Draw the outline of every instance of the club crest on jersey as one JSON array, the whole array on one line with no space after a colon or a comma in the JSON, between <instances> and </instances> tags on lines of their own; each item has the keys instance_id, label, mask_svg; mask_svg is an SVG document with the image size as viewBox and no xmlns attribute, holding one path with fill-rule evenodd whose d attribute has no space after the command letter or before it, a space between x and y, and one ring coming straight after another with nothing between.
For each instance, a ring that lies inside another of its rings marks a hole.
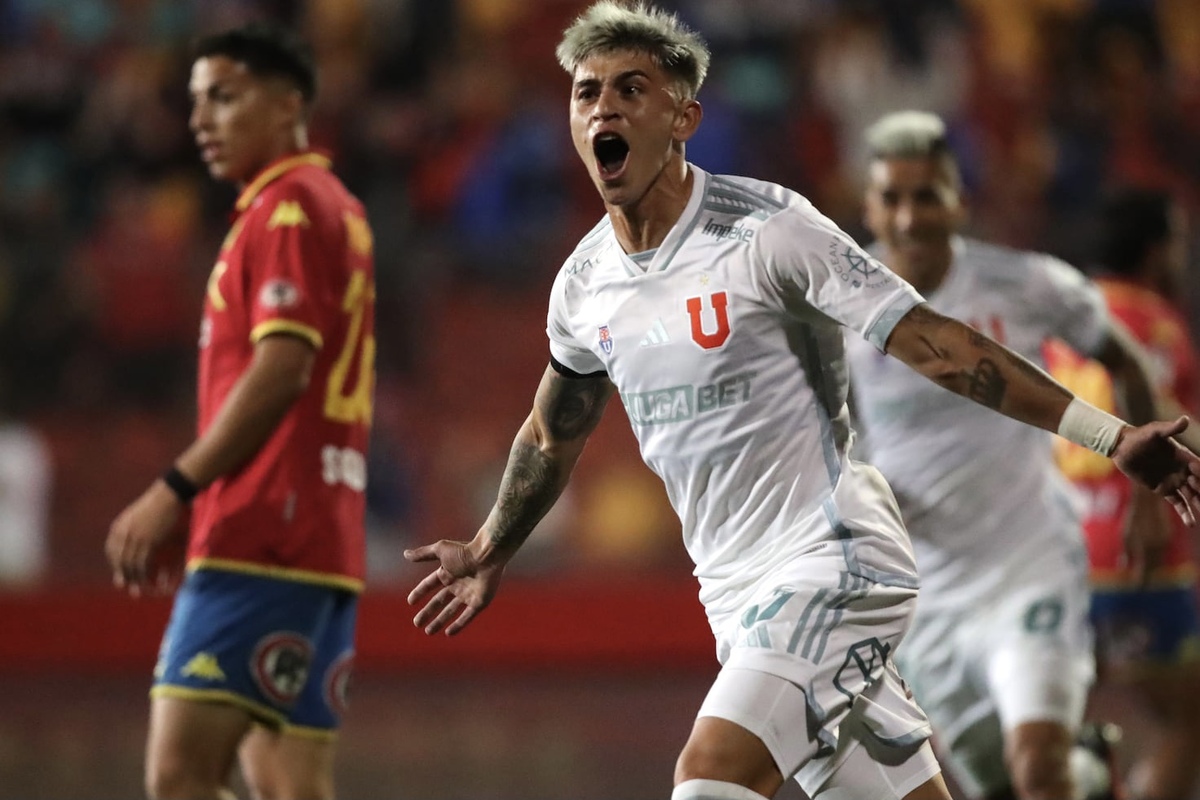
<instances>
[{"instance_id":1,"label":"club crest on jersey","mask_svg":"<svg viewBox=\"0 0 1200 800\"><path fill-rule=\"evenodd\" d=\"M294 284L282 279L276 279L267 282L262 288L259 294L259 303L262 307L270 309L281 309L293 307L298 304L301 294L299 288Z\"/></svg>"},{"instance_id":2,"label":"club crest on jersey","mask_svg":"<svg viewBox=\"0 0 1200 800\"><path fill-rule=\"evenodd\" d=\"M598 330L598 338L599 344L604 353L608 355L612 353L614 343L608 325L601 325Z\"/></svg>"},{"instance_id":3,"label":"club crest on jersey","mask_svg":"<svg viewBox=\"0 0 1200 800\"><path fill-rule=\"evenodd\" d=\"M830 240L829 253L833 268L842 281L857 289L862 287L875 288L891 284L891 273L884 269L881 263L864 252L839 238L834 238Z\"/></svg>"},{"instance_id":4,"label":"club crest on jersey","mask_svg":"<svg viewBox=\"0 0 1200 800\"><path fill-rule=\"evenodd\" d=\"M278 632L266 636L258 642L251 660L251 670L256 682L267 698L278 704L289 705L295 701L306 684L313 656L313 646L307 639L297 634L288 632Z\"/></svg>"}]
</instances>

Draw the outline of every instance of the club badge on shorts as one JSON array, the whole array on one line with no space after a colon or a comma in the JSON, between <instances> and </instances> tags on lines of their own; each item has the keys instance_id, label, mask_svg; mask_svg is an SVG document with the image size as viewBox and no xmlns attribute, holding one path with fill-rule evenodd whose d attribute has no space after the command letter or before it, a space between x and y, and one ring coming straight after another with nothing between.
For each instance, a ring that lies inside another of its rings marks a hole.
<instances>
[{"instance_id":1,"label":"club badge on shorts","mask_svg":"<svg viewBox=\"0 0 1200 800\"><path fill-rule=\"evenodd\" d=\"M603 325L599 327L599 345L606 355L610 355L613 349L613 341L608 325Z\"/></svg>"},{"instance_id":2,"label":"club badge on shorts","mask_svg":"<svg viewBox=\"0 0 1200 800\"><path fill-rule=\"evenodd\" d=\"M339 717L343 716L347 709L355 656L354 651L349 651L342 654L330 667L326 674L325 688L326 702L335 715Z\"/></svg>"},{"instance_id":3,"label":"club badge on shorts","mask_svg":"<svg viewBox=\"0 0 1200 800\"><path fill-rule=\"evenodd\" d=\"M251 671L258 686L271 701L286 706L294 703L306 684L313 657L313 646L309 640L293 632L276 632L263 637L256 646L251 659Z\"/></svg>"}]
</instances>

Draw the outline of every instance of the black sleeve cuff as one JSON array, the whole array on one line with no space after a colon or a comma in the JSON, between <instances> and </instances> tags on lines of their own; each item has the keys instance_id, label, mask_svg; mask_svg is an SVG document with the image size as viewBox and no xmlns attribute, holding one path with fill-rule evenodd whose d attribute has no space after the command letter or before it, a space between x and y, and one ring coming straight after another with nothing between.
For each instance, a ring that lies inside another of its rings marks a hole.
<instances>
[{"instance_id":1,"label":"black sleeve cuff","mask_svg":"<svg viewBox=\"0 0 1200 800\"><path fill-rule=\"evenodd\" d=\"M550 366L563 377L575 379L588 378L606 377L608 373L604 370L597 371L590 373L580 373L572 370L559 362L552 356L550 358Z\"/></svg>"}]
</instances>

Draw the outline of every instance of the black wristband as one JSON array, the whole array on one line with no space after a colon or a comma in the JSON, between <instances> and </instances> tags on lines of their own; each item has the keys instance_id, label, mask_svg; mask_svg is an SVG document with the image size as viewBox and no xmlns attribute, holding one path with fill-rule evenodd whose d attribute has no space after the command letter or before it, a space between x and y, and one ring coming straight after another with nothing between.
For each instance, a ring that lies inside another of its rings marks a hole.
<instances>
[{"instance_id":1,"label":"black wristband","mask_svg":"<svg viewBox=\"0 0 1200 800\"><path fill-rule=\"evenodd\" d=\"M199 492L199 488L179 470L176 466L172 465L161 477L163 481L176 495L183 505L189 504Z\"/></svg>"}]
</instances>

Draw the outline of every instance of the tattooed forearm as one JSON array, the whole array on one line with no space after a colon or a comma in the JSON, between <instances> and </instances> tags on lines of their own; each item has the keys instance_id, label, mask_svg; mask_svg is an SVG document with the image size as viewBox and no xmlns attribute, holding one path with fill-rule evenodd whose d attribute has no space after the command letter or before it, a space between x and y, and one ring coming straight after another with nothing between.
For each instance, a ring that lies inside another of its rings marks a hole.
<instances>
[{"instance_id":1,"label":"tattooed forearm","mask_svg":"<svg viewBox=\"0 0 1200 800\"><path fill-rule=\"evenodd\" d=\"M979 358L973 370L967 373L964 396L991 408L1000 409L1011 382L1005 375L1007 370L1015 370L1037 383L1044 383L1048 388L1051 382L1046 374L1035 365L1017 354L1003 348L992 340L972 329L969 341L974 348L988 350L988 355Z\"/></svg>"},{"instance_id":2,"label":"tattooed forearm","mask_svg":"<svg viewBox=\"0 0 1200 800\"><path fill-rule=\"evenodd\" d=\"M523 442L517 442L512 449L501 484L496 504L490 520L490 540L499 547L512 550L520 546L556 500L562 488L560 477L561 466L537 447Z\"/></svg>"},{"instance_id":3,"label":"tattooed forearm","mask_svg":"<svg viewBox=\"0 0 1200 800\"><path fill-rule=\"evenodd\" d=\"M588 436L598 423L607 401L615 389L607 377L565 377L548 367L538 391L533 413L519 432L510 453L496 503L486 524L491 542L499 548L517 549L555 502L563 489Z\"/></svg>"},{"instance_id":4,"label":"tattooed forearm","mask_svg":"<svg viewBox=\"0 0 1200 800\"><path fill-rule=\"evenodd\" d=\"M546 422L550 437L557 440L572 440L591 432L598 423L611 391L611 385L606 378L565 378L559 377L552 380L539 403L539 409Z\"/></svg>"},{"instance_id":5,"label":"tattooed forearm","mask_svg":"<svg viewBox=\"0 0 1200 800\"><path fill-rule=\"evenodd\" d=\"M965 397L1016 419L1054 431L1071 394L1035 364L978 331L958 321L941 315L924 305L918 305L896 325L888 343L888 351L938 384Z\"/></svg>"},{"instance_id":6,"label":"tattooed forearm","mask_svg":"<svg viewBox=\"0 0 1200 800\"><path fill-rule=\"evenodd\" d=\"M991 408L998 409L1003 401L1006 389L1008 384L995 361L988 358L982 358L976 365L975 369L967 375L967 380L965 396L974 401Z\"/></svg>"}]
</instances>

